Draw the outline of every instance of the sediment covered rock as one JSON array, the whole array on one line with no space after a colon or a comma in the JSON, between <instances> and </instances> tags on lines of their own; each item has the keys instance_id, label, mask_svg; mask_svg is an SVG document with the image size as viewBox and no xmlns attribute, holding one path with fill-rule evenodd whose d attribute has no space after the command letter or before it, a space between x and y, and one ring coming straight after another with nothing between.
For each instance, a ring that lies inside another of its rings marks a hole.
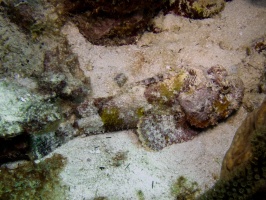
<instances>
[{"instance_id":1,"label":"sediment covered rock","mask_svg":"<svg viewBox=\"0 0 266 200\"><path fill-rule=\"evenodd\" d=\"M7 1L2 1L0 2L4 9L3 10L4 14L15 24L23 30L23 32L30 34L35 38L43 34L49 34L53 33L55 35L59 34L60 28L66 20L66 18L63 14L63 10L62 6L55 7L47 1L43 0L26 1L16 0L9 0Z\"/></svg>"},{"instance_id":2,"label":"sediment covered rock","mask_svg":"<svg viewBox=\"0 0 266 200\"><path fill-rule=\"evenodd\" d=\"M25 88L11 83L7 81L0 81L0 108L1 106L0 117L1 121L0 126L0 137L13 137L21 134L27 131L37 131L42 128L46 125L57 121L61 119L60 111L56 103L50 102L46 100L40 95L34 94Z\"/></svg>"},{"instance_id":3,"label":"sediment covered rock","mask_svg":"<svg viewBox=\"0 0 266 200\"><path fill-rule=\"evenodd\" d=\"M76 55L71 51L65 37L53 32L57 30L49 30L57 27L57 25L49 26L51 18L44 17L51 11L48 4L46 8L43 4L33 1L26 2L16 1L2 1L0 7L1 11L0 16L0 96L0 163L22 159L37 159L42 157L75 136L76 131L73 126L75 116L74 111L75 107L86 98L90 91L90 84L88 79L79 67L79 63ZM37 34L30 29L35 20L45 20L42 22L47 23L44 27L43 33ZM36 12L41 8L41 12Z\"/></svg>"},{"instance_id":4,"label":"sediment covered rock","mask_svg":"<svg viewBox=\"0 0 266 200\"><path fill-rule=\"evenodd\" d=\"M32 134L36 134L40 132L51 131L56 130L61 119L63 118L62 113L58 106L58 103L45 98L41 95L32 92L26 88L15 84L8 81L0 81L0 139L0 146L1 144L0 153L0 163L8 159L13 160L26 157L29 158L29 153L31 150L30 140Z\"/></svg>"}]
</instances>

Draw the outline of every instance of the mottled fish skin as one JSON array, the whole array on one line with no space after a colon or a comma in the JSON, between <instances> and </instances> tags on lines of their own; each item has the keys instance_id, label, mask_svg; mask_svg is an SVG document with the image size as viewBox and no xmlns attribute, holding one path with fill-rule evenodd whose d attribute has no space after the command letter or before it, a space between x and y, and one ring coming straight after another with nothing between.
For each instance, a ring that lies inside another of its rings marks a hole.
<instances>
[{"instance_id":1,"label":"mottled fish skin","mask_svg":"<svg viewBox=\"0 0 266 200\"><path fill-rule=\"evenodd\" d=\"M239 109L243 96L244 89L242 80L235 76L228 75L227 70L218 64L205 71L199 67L187 69L181 68L179 72L160 74L154 76L124 87L119 94L111 97L89 100L93 103L83 103L78 107L78 111L81 117L76 123L88 134L95 134L95 131L100 133L128 129L136 129L143 146L152 150L158 151L169 145L186 141L191 139L199 133L203 129L215 125L221 120L225 119L234 111ZM83 123L88 121L88 124Z\"/></svg>"}]
</instances>

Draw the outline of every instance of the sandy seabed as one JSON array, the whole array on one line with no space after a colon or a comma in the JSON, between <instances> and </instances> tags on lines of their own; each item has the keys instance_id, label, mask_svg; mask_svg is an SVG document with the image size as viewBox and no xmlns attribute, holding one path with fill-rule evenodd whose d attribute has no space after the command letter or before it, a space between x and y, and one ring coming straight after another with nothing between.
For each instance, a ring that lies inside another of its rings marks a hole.
<instances>
[{"instance_id":1,"label":"sandy seabed","mask_svg":"<svg viewBox=\"0 0 266 200\"><path fill-rule=\"evenodd\" d=\"M117 47L106 47L93 45L84 39L75 26L69 23L64 27L62 32L66 34L73 51L78 55L80 64L86 76L90 77L92 88L92 97L105 97L123 92L123 88L119 88L114 80L115 76L120 73L124 73L128 79L126 84L130 84L161 73L166 73L170 70L178 71L183 66L188 67L201 66L204 70L218 64L226 68L228 72L238 75L243 81L245 85L245 102L257 107L265 95L254 92L264 71L265 57L254 50L254 44L266 36L266 1L235 0L227 3L225 8L220 14L209 19L199 20L193 20L171 14L165 15L159 14L154 20L156 27L162 31L156 34L147 32L137 41L136 45L129 45ZM212 186L219 177L222 161L225 154L231 143L235 132L247 114L246 109L242 106L239 111L224 121L202 133L190 141L170 146L158 152L148 151L142 147L134 130L130 130L86 137L78 137L57 149L52 153L60 153L68 159L68 163L61 175L63 181L69 188L69 199L74 200L92 199L103 195L109 199L138 199L138 194L141 190L146 200L169 200L174 199L171 193L171 186L179 176L185 176L188 180L197 182L202 192ZM124 159L118 160L118 155L123 155Z\"/></svg>"}]
</instances>

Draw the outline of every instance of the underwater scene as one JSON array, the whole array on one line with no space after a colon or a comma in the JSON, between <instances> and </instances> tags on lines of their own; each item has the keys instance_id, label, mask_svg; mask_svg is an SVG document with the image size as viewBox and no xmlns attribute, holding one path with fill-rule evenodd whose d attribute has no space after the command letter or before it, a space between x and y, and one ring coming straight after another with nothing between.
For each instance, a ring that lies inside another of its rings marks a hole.
<instances>
[{"instance_id":1,"label":"underwater scene","mask_svg":"<svg viewBox=\"0 0 266 200\"><path fill-rule=\"evenodd\" d=\"M0 200L217 200L266 200L266 0L57 0L0 0Z\"/></svg>"}]
</instances>

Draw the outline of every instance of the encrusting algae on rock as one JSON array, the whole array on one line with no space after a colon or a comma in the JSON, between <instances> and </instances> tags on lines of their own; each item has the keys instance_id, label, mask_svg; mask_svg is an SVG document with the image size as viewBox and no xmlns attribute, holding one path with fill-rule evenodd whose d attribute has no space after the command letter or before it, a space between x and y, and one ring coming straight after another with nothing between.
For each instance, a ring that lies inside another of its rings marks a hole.
<instances>
[{"instance_id":1,"label":"encrusting algae on rock","mask_svg":"<svg viewBox=\"0 0 266 200\"><path fill-rule=\"evenodd\" d=\"M224 8L225 4L225 0L176 0L174 4L172 6L173 9L176 14L188 17L195 19L200 19L212 17L214 15L220 12Z\"/></svg>"},{"instance_id":2,"label":"encrusting algae on rock","mask_svg":"<svg viewBox=\"0 0 266 200\"><path fill-rule=\"evenodd\" d=\"M0 185L0 199L13 200L18 200L25 199L32 200L51 199L58 200L65 199L66 195L66 187L60 183L59 173L63 168L66 163L66 159L62 155L58 154L54 154L51 158L48 158L38 163L31 161L20 162L16 167L14 163L12 164L5 164L0 167L0 174L1 178Z\"/></svg>"},{"instance_id":3,"label":"encrusting algae on rock","mask_svg":"<svg viewBox=\"0 0 266 200\"><path fill-rule=\"evenodd\" d=\"M76 106L88 96L90 91L90 84L88 79L80 68L77 57L71 50L65 36L59 34L63 19L59 19L55 9L48 3L41 0L33 1L24 1L11 0L0 2L0 78L0 145L0 164L5 162L14 161L22 159L34 159L43 157L62 144L74 137L75 132L72 121Z\"/></svg>"}]
</instances>

